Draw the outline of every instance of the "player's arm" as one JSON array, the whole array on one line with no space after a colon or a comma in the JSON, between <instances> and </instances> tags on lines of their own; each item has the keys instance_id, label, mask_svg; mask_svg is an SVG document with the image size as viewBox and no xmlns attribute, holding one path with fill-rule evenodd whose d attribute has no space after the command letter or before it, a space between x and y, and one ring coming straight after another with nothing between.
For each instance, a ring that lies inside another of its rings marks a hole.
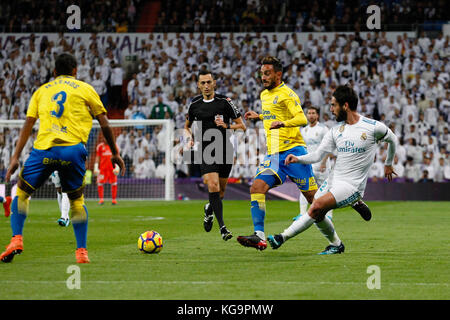
<instances>
[{"instance_id":1,"label":"player's arm","mask_svg":"<svg viewBox=\"0 0 450 320\"><path fill-rule=\"evenodd\" d=\"M227 113L229 117L233 120L234 124L229 124L224 122L222 118L217 118L215 121L216 125L222 127L226 129L231 129L236 130L240 129L244 131L246 130L246 127L242 119L241 114L235 105L230 98L227 98L226 101L228 105Z\"/></svg>"},{"instance_id":2,"label":"player's arm","mask_svg":"<svg viewBox=\"0 0 450 320\"><path fill-rule=\"evenodd\" d=\"M259 114L254 111L247 111L244 115L244 119L247 120L263 120L263 116Z\"/></svg>"},{"instance_id":3,"label":"player's arm","mask_svg":"<svg viewBox=\"0 0 450 320\"><path fill-rule=\"evenodd\" d=\"M107 118L105 113L101 113L96 116L96 118L100 125L101 129L106 141L110 148L112 153L111 160L112 164L117 164L120 168L122 177L125 173L125 165L123 160L120 155L117 147L115 141L114 135L110 126Z\"/></svg>"},{"instance_id":4,"label":"player's arm","mask_svg":"<svg viewBox=\"0 0 450 320\"><path fill-rule=\"evenodd\" d=\"M322 160L325 156L329 156L335 148L335 145L332 134L332 130L329 130L322 140L322 141L318 148L314 152L306 154L307 155L297 156L290 154L285 158L285 164L288 165L291 163L295 163L308 164L316 163Z\"/></svg>"},{"instance_id":5,"label":"player's arm","mask_svg":"<svg viewBox=\"0 0 450 320\"><path fill-rule=\"evenodd\" d=\"M99 170L99 157L97 156L95 157L94 168L94 172L93 172L95 176L99 175L100 171Z\"/></svg>"},{"instance_id":6,"label":"player's arm","mask_svg":"<svg viewBox=\"0 0 450 320\"><path fill-rule=\"evenodd\" d=\"M394 158L396 150L396 146L398 142L398 139L391 129L390 129L383 124L378 121L375 128L375 136L378 142L379 141L387 142L388 144L387 156L385 162L384 170L385 176L388 180L388 181L392 181L393 175L398 175L394 171L394 169L392 165Z\"/></svg>"},{"instance_id":7,"label":"player's arm","mask_svg":"<svg viewBox=\"0 0 450 320\"><path fill-rule=\"evenodd\" d=\"M19 166L19 159L24 147L32 133L33 127L37 119L33 117L27 116L24 124L20 132L20 133L13 156L11 157L9 166L5 178L6 182L9 182L12 175L17 169Z\"/></svg>"},{"instance_id":8,"label":"player's arm","mask_svg":"<svg viewBox=\"0 0 450 320\"><path fill-rule=\"evenodd\" d=\"M296 156L292 154L290 154L286 157L285 161L285 165L290 165L288 164L292 163L311 164L316 163L322 160L329 152L319 147L317 150L312 153L300 156Z\"/></svg>"},{"instance_id":9,"label":"player's arm","mask_svg":"<svg viewBox=\"0 0 450 320\"><path fill-rule=\"evenodd\" d=\"M322 159L320 167L320 171L323 172L326 170L327 162L327 161L332 155L333 154L329 153Z\"/></svg>"},{"instance_id":10,"label":"player's arm","mask_svg":"<svg viewBox=\"0 0 450 320\"><path fill-rule=\"evenodd\" d=\"M300 102L294 97L289 96L285 101L286 106L291 114L293 115L293 118L285 121L272 121L270 129L277 129L283 127L296 127L305 126L307 123L307 119L300 105Z\"/></svg>"},{"instance_id":11,"label":"player's arm","mask_svg":"<svg viewBox=\"0 0 450 320\"><path fill-rule=\"evenodd\" d=\"M237 130L242 129L240 130L246 131L246 126L241 116L233 120L234 124L229 125L229 129Z\"/></svg>"},{"instance_id":12,"label":"player's arm","mask_svg":"<svg viewBox=\"0 0 450 320\"><path fill-rule=\"evenodd\" d=\"M194 144L193 137L191 129L192 125L192 121L189 120L189 117L187 117L185 122L184 131L184 137L187 143L189 148L193 146Z\"/></svg>"}]
</instances>

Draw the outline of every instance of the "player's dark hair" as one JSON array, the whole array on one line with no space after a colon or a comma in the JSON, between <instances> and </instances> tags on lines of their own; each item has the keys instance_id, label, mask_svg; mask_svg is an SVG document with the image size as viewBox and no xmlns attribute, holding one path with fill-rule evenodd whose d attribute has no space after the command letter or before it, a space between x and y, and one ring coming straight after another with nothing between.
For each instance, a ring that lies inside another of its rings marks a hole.
<instances>
[{"instance_id":1,"label":"player's dark hair","mask_svg":"<svg viewBox=\"0 0 450 320\"><path fill-rule=\"evenodd\" d=\"M342 85L337 87L333 94L333 96L336 100L340 106L342 106L347 102L349 106L350 110L355 111L357 108L358 101L358 97L354 90L351 87Z\"/></svg>"},{"instance_id":2,"label":"player's dark hair","mask_svg":"<svg viewBox=\"0 0 450 320\"><path fill-rule=\"evenodd\" d=\"M315 110L318 115L320 116L320 109L318 107L314 106L312 106L308 107L308 110L311 109Z\"/></svg>"},{"instance_id":3,"label":"player's dark hair","mask_svg":"<svg viewBox=\"0 0 450 320\"><path fill-rule=\"evenodd\" d=\"M262 65L269 64L267 65L272 65L275 72L283 71L283 67L281 62L278 58L271 56L267 56L266 58L265 56L261 62Z\"/></svg>"},{"instance_id":4,"label":"player's dark hair","mask_svg":"<svg viewBox=\"0 0 450 320\"><path fill-rule=\"evenodd\" d=\"M72 55L67 53L63 53L58 56L57 57L55 63L55 70L56 76L65 75L72 75L73 69L77 68L77 63L75 57Z\"/></svg>"},{"instance_id":5,"label":"player's dark hair","mask_svg":"<svg viewBox=\"0 0 450 320\"><path fill-rule=\"evenodd\" d=\"M212 72L207 69L202 69L198 72L197 77L197 82L199 78L202 75L206 75L210 74L213 79L214 79L214 76Z\"/></svg>"}]
</instances>

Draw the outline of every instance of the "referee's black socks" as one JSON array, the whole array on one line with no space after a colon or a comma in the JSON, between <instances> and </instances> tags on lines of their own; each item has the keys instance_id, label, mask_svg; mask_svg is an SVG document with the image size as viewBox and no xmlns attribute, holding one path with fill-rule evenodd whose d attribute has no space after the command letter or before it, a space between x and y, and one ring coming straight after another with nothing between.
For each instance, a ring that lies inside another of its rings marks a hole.
<instances>
[{"instance_id":1,"label":"referee's black socks","mask_svg":"<svg viewBox=\"0 0 450 320\"><path fill-rule=\"evenodd\" d=\"M209 202L211 207L214 212L216 218L220 228L224 226L223 215L223 209L222 200L220 196L220 192L210 192L209 195Z\"/></svg>"}]
</instances>

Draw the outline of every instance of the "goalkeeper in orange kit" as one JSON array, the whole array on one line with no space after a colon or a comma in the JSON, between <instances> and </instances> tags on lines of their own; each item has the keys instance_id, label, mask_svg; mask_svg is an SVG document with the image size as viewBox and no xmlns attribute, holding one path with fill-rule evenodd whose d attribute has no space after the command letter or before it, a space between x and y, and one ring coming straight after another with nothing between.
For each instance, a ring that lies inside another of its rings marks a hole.
<instances>
[{"instance_id":1,"label":"goalkeeper in orange kit","mask_svg":"<svg viewBox=\"0 0 450 320\"><path fill-rule=\"evenodd\" d=\"M104 142L102 137L100 142L97 146L96 151L96 155L94 167L94 173L97 177L97 187L99 199L99 204L102 205L104 204L104 183L111 183L111 192L112 204L115 205L117 204L117 176L120 170L118 166L113 167L111 160L112 153L110 147Z\"/></svg>"}]
</instances>

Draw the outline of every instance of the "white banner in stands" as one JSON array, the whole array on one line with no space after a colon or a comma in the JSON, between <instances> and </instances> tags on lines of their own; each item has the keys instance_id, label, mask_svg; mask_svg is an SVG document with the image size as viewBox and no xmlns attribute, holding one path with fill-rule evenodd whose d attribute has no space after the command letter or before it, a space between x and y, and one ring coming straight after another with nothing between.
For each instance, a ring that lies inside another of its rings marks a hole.
<instances>
[{"instance_id":1,"label":"white banner in stands","mask_svg":"<svg viewBox=\"0 0 450 320\"><path fill-rule=\"evenodd\" d=\"M142 44L148 42L149 37L149 33L97 33L97 40L100 45L105 45L109 36L116 44L118 49L125 55L131 55L138 54L142 49ZM9 51L14 41L27 41L30 37L30 33L4 33L0 35L0 49ZM312 34L314 39L322 39L324 35L330 43L335 37L335 32L305 32L297 33L297 37L299 41L303 46L307 41L309 34ZM83 42L86 48L88 48L92 34L90 33L69 33L64 33L64 37L68 43L72 45L79 41ZM187 33L165 33L153 33L155 43L160 40L176 39L177 36L186 40L188 40L191 34ZM41 43L45 38L49 41L57 42L59 38L59 33L35 33L35 39L36 49L38 50ZM261 38L272 41L273 35L276 35L278 42L282 42L289 38L292 33L288 32L278 33L260 33ZM416 32L386 32L386 38L390 41L396 42L397 36L402 36L406 33L409 38L416 38ZM247 34L255 37L256 33L234 33L234 40L238 43L242 41ZM222 33L221 36L224 40L230 39L230 33ZM374 34L375 32L361 32L360 35L364 40L368 33ZM210 37L214 37L216 33L205 33L205 38ZM339 32L339 34L353 34L353 32ZM199 34L194 34L194 37L197 38Z\"/></svg>"}]
</instances>

